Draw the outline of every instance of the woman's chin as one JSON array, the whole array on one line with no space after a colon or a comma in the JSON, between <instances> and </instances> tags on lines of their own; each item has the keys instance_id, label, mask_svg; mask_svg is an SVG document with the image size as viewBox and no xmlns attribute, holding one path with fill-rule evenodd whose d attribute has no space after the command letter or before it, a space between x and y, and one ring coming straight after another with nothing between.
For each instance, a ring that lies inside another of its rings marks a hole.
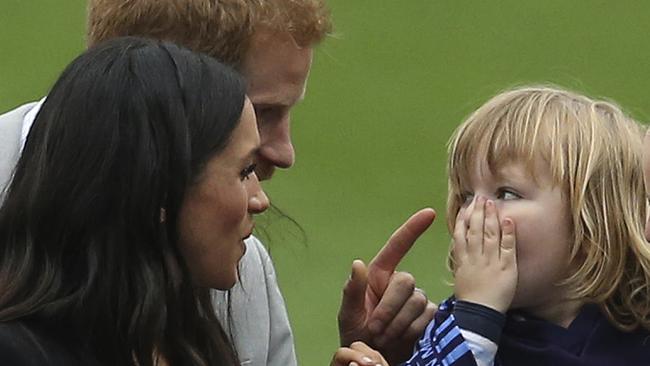
<instances>
[{"instance_id":1,"label":"woman's chin","mask_svg":"<svg viewBox=\"0 0 650 366\"><path fill-rule=\"evenodd\" d=\"M234 275L227 279L223 279L217 282L213 283L210 287L210 288L223 291L227 291L233 288L237 282L238 280L238 273L239 272L235 271Z\"/></svg>"}]
</instances>

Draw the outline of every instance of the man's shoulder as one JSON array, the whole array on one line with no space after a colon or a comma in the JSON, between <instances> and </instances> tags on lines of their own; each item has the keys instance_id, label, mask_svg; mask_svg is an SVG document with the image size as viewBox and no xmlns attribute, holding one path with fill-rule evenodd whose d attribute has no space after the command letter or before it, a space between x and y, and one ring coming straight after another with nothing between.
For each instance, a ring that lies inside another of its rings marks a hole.
<instances>
[{"instance_id":1,"label":"man's shoulder","mask_svg":"<svg viewBox=\"0 0 650 366\"><path fill-rule=\"evenodd\" d=\"M38 102L32 102L19 107L0 115L0 202L2 199L2 192L9 181L20 154L21 148L21 140L23 124L23 120L26 114L36 106Z\"/></svg>"},{"instance_id":2,"label":"man's shoulder","mask_svg":"<svg viewBox=\"0 0 650 366\"><path fill-rule=\"evenodd\" d=\"M246 245L247 251L247 255L250 250L250 254L253 254L254 256L262 259L270 257L267 250L265 246L261 241L261 240L256 237L252 235L244 241Z\"/></svg>"},{"instance_id":3,"label":"man's shoulder","mask_svg":"<svg viewBox=\"0 0 650 366\"><path fill-rule=\"evenodd\" d=\"M30 102L17 107L1 114L0 115L0 128L6 128L10 124L14 125L17 124L21 129L24 116L38 104L38 100L33 102Z\"/></svg>"},{"instance_id":4,"label":"man's shoulder","mask_svg":"<svg viewBox=\"0 0 650 366\"><path fill-rule=\"evenodd\" d=\"M0 146L9 146L6 144L11 144L14 149L20 150L20 142L24 116L39 102L31 102L18 107L2 114L0 114Z\"/></svg>"},{"instance_id":5,"label":"man's shoulder","mask_svg":"<svg viewBox=\"0 0 650 366\"><path fill-rule=\"evenodd\" d=\"M246 253L242 259L242 263L253 263L258 266L262 266L263 268L268 269L273 267L273 263L270 255L265 245L261 240L254 236L251 236L245 240L246 248Z\"/></svg>"}]
</instances>

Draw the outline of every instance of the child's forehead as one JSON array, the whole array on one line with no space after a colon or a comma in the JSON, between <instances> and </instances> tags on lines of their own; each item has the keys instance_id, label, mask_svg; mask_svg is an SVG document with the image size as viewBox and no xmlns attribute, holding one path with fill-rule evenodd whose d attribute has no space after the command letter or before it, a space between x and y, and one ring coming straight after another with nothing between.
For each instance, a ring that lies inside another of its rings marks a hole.
<instances>
[{"instance_id":1,"label":"child's forehead","mask_svg":"<svg viewBox=\"0 0 650 366\"><path fill-rule=\"evenodd\" d=\"M538 153L531 157L512 157L508 159L497 161L489 161L486 158L474 160L472 165L463 170L468 173L461 181L471 184L475 184L479 182L490 182L494 183L505 182L533 182L537 185L544 183L553 183L549 162Z\"/></svg>"}]
</instances>

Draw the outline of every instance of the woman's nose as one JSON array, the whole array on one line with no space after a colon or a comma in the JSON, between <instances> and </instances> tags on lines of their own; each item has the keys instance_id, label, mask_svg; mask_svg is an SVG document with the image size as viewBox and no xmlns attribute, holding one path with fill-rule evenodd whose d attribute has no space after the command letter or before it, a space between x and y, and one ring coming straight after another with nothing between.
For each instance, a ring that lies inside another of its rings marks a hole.
<instances>
[{"instance_id":1,"label":"woman's nose","mask_svg":"<svg viewBox=\"0 0 650 366\"><path fill-rule=\"evenodd\" d=\"M252 183L252 189L249 195L248 210L250 213L257 214L264 212L268 208L270 203L268 198L261 186L257 177L255 173L251 174Z\"/></svg>"}]
</instances>

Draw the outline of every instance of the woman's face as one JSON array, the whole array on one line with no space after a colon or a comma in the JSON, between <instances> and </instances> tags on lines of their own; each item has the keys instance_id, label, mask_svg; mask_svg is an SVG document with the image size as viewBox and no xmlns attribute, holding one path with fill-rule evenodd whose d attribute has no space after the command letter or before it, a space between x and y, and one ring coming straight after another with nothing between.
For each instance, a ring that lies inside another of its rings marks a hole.
<instances>
[{"instance_id":1,"label":"woman's face","mask_svg":"<svg viewBox=\"0 0 650 366\"><path fill-rule=\"evenodd\" d=\"M260 143L253 107L247 97L243 110L240 122L234 130L227 146L217 155L208 160L196 183L188 189L180 211L179 224L181 251L192 275L195 286L222 289L229 289L237 282L238 263L245 251L244 239L251 235L254 226L253 215L265 211L269 202L254 172L254 162Z\"/></svg>"}]
</instances>

